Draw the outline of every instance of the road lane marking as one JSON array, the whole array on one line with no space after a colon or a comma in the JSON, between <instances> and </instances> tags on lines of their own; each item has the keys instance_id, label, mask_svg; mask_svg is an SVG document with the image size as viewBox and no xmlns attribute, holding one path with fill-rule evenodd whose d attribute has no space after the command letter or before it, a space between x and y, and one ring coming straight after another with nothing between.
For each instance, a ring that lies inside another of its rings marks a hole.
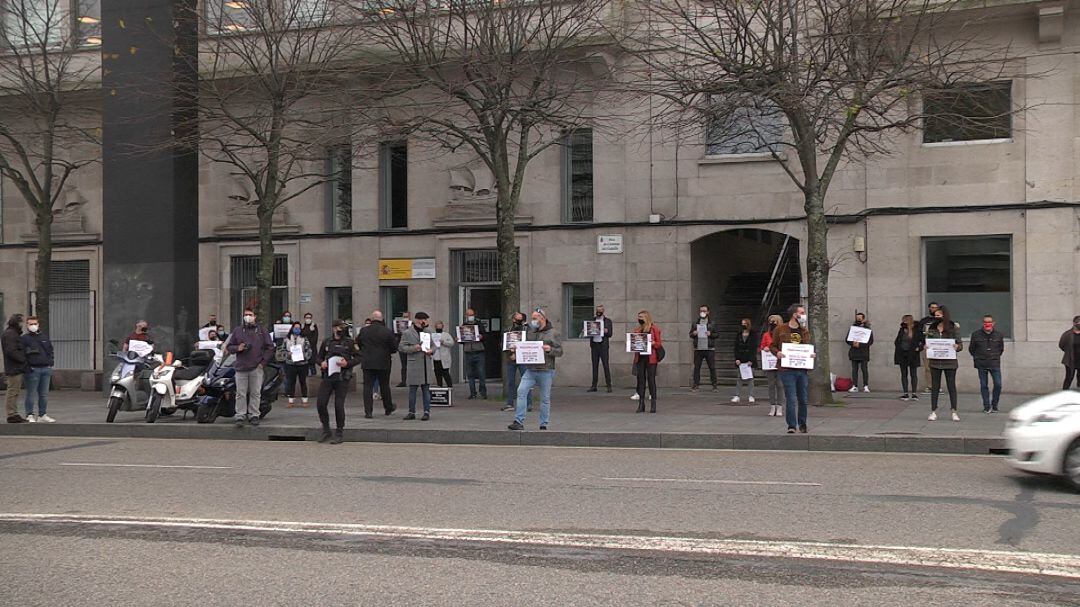
<instances>
[{"instance_id":1,"label":"road lane marking","mask_svg":"<svg viewBox=\"0 0 1080 607\"><path fill-rule=\"evenodd\" d=\"M98 440L94 441L70 445L20 452L0 455L0 460L37 455L96 446L100 446L113 444L117 442L113 440Z\"/></svg>"},{"instance_id":2,"label":"road lane marking","mask_svg":"<svg viewBox=\"0 0 1080 607\"><path fill-rule=\"evenodd\" d=\"M141 464L102 463L83 462L63 462L58 465L65 466L96 467L142 468L160 468L193 469L224 470L231 469L233 467L219 466L177 465Z\"/></svg>"},{"instance_id":3,"label":"road lane marking","mask_svg":"<svg viewBox=\"0 0 1080 607\"><path fill-rule=\"evenodd\" d=\"M734 480L712 479L690 479L668 478L626 477L602 477L601 480L610 481L647 482L699 483L704 484L744 485L789 486L821 487L821 483L801 482L775 481L750 481Z\"/></svg>"},{"instance_id":4,"label":"road lane marking","mask_svg":"<svg viewBox=\"0 0 1080 607\"><path fill-rule=\"evenodd\" d=\"M590 549L668 552L701 555L802 559L883 564L913 567L935 567L1003 573L1034 574L1080 579L1080 555L973 549L849 544L820 542L718 539L672 536L648 536L472 529L463 529L283 521L209 519L164 517L160 518L48 514L0 513L0 522L37 524L98 525L120 528L173 528L247 532L280 533L315 536L330 535L444 542L480 543Z\"/></svg>"}]
</instances>

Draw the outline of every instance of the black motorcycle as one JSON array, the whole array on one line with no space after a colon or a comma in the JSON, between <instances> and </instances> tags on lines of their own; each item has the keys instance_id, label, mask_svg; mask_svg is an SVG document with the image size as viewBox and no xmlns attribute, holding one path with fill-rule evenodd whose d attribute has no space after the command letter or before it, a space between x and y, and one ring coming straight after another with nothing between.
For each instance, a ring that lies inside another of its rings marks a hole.
<instances>
[{"instance_id":1,"label":"black motorcycle","mask_svg":"<svg viewBox=\"0 0 1080 607\"><path fill-rule=\"evenodd\" d=\"M199 401L195 415L197 423L213 423L219 416L230 418L235 416L235 391L236 387L234 363L236 355L228 354L222 360L211 365L203 382L204 393ZM272 409L272 405L278 398L284 378L284 374L279 364L272 363L265 365L259 410L261 418L265 419Z\"/></svg>"}]
</instances>

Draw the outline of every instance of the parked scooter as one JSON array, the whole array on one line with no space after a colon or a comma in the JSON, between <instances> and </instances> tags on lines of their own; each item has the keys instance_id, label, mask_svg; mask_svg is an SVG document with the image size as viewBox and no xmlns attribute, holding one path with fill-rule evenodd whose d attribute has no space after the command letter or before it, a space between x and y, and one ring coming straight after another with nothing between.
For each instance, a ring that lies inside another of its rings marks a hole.
<instances>
[{"instance_id":1,"label":"parked scooter","mask_svg":"<svg viewBox=\"0 0 1080 607\"><path fill-rule=\"evenodd\" d=\"M200 400L196 412L196 422L201 423L213 423L219 416L231 418L235 415L235 370L233 366L235 354L227 354L222 360L214 363L208 370L202 384L205 393ZM278 399L284 376L281 366L275 362L265 365L259 410L261 418L265 418L271 411L273 402Z\"/></svg>"},{"instance_id":2,"label":"parked scooter","mask_svg":"<svg viewBox=\"0 0 1080 607\"><path fill-rule=\"evenodd\" d=\"M114 352L113 356L120 361L110 377L110 392L107 404L108 409L107 422L113 423L117 413L122 410L126 411L145 410L150 399L149 381L153 369L164 362L160 355L153 352L141 355L131 351L125 352ZM114 339L113 344L117 345Z\"/></svg>"},{"instance_id":3,"label":"parked scooter","mask_svg":"<svg viewBox=\"0 0 1080 607\"><path fill-rule=\"evenodd\" d=\"M153 370L150 377L150 398L147 404L146 419L147 423L154 423L159 415L170 415L178 409L184 410L186 418L187 411L195 411L198 406L198 395L204 377L214 358L212 351L197 350L186 361L172 360L172 353L167 353L162 365Z\"/></svg>"}]
</instances>

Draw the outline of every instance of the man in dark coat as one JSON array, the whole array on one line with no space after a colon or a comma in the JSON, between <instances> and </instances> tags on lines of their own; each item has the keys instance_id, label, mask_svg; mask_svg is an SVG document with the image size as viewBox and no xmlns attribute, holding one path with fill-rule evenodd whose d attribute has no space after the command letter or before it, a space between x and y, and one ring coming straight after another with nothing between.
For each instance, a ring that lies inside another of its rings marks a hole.
<instances>
[{"instance_id":1,"label":"man in dark coat","mask_svg":"<svg viewBox=\"0 0 1080 607\"><path fill-rule=\"evenodd\" d=\"M7 383L5 406L7 423L22 423L28 421L18 414L17 401L21 391L24 375L27 369L27 361L21 338L22 332L23 318L22 314L14 314L9 319L2 336L2 346L4 365L4 371Z\"/></svg>"},{"instance_id":2,"label":"man in dark coat","mask_svg":"<svg viewBox=\"0 0 1080 607\"><path fill-rule=\"evenodd\" d=\"M995 321L991 315L985 315L982 321L983 325L981 329L972 333L969 344L969 352L972 356L979 376L982 401L984 413L997 413L1002 388L1001 359L1004 349L1004 335L995 328ZM988 376L993 379L993 392L991 396L988 384Z\"/></svg>"},{"instance_id":3,"label":"man in dark coat","mask_svg":"<svg viewBox=\"0 0 1080 607\"><path fill-rule=\"evenodd\" d=\"M397 351L398 337L386 326L382 311L376 310L372 313L371 324L361 329L357 335L362 361L364 393L363 398L366 418L371 418L373 410L373 383L378 380L385 415L391 415L396 408L393 404L392 399L390 376L392 362L391 355Z\"/></svg>"},{"instance_id":4,"label":"man in dark coat","mask_svg":"<svg viewBox=\"0 0 1080 607\"><path fill-rule=\"evenodd\" d=\"M613 334L613 322L605 315L605 308L602 304L596 306L595 322L601 322L601 334L590 338L590 346L592 366L592 380L589 392L596 392L598 384L598 372L602 363L606 384L606 389L608 393L612 392L612 383L609 363L610 349L610 340Z\"/></svg>"}]
</instances>

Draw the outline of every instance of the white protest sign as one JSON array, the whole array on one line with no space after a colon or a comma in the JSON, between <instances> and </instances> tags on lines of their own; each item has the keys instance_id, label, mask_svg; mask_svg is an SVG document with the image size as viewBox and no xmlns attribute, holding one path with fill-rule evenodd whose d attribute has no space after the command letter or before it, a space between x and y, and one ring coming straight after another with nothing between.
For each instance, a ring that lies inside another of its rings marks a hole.
<instances>
[{"instance_id":1,"label":"white protest sign","mask_svg":"<svg viewBox=\"0 0 1080 607\"><path fill-rule=\"evenodd\" d=\"M929 338L925 340L925 347L928 359L939 360L955 360L957 356L954 339L937 339Z\"/></svg>"},{"instance_id":2,"label":"white protest sign","mask_svg":"<svg viewBox=\"0 0 1080 607\"><path fill-rule=\"evenodd\" d=\"M781 361L782 367L790 369L811 370L814 368L814 346L810 344L803 344L783 343L781 351L784 356Z\"/></svg>"},{"instance_id":3,"label":"white protest sign","mask_svg":"<svg viewBox=\"0 0 1080 607\"><path fill-rule=\"evenodd\" d=\"M652 333L628 333L626 336L626 352L635 354L648 355L652 354Z\"/></svg>"},{"instance_id":4,"label":"white protest sign","mask_svg":"<svg viewBox=\"0 0 1080 607\"><path fill-rule=\"evenodd\" d=\"M303 344L298 344L289 345L290 358L292 362L303 362L305 359L303 348Z\"/></svg>"},{"instance_id":5,"label":"white protest sign","mask_svg":"<svg viewBox=\"0 0 1080 607\"><path fill-rule=\"evenodd\" d=\"M291 329L292 325L285 323L275 323L273 326L273 337L276 339L282 339L286 337L289 333Z\"/></svg>"},{"instance_id":6,"label":"white protest sign","mask_svg":"<svg viewBox=\"0 0 1080 607\"><path fill-rule=\"evenodd\" d=\"M748 380L753 379L753 369L750 363L743 363L739 365L740 376L742 380Z\"/></svg>"},{"instance_id":7,"label":"white protest sign","mask_svg":"<svg viewBox=\"0 0 1080 607\"><path fill-rule=\"evenodd\" d=\"M872 333L872 329L865 327L851 326L847 338L848 342L864 344L869 343Z\"/></svg>"},{"instance_id":8,"label":"white protest sign","mask_svg":"<svg viewBox=\"0 0 1080 607\"><path fill-rule=\"evenodd\" d=\"M136 353L138 356L143 357L148 355L153 352L153 346L145 341L137 340L130 340L128 343L128 351Z\"/></svg>"},{"instance_id":9,"label":"white protest sign","mask_svg":"<svg viewBox=\"0 0 1080 607\"><path fill-rule=\"evenodd\" d=\"M543 347L544 345L542 341L520 341L515 344L515 362L519 365L535 365L544 363L545 359Z\"/></svg>"},{"instance_id":10,"label":"white protest sign","mask_svg":"<svg viewBox=\"0 0 1080 607\"><path fill-rule=\"evenodd\" d=\"M770 350L763 350L761 353L761 360L762 370L769 371L777 369L777 364L778 360L776 356L772 354Z\"/></svg>"},{"instance_id":11,"label":"white protest sign","mask_svg":"<svg viewBox=\"0 0 1080 607\"><path fill-rule=\"evenodd\" d=\"M420 343L422 351L428 353L432 352L432 334L425 332L420 332L419 334L421 343Z\"/></svg>"}]
</instances>

